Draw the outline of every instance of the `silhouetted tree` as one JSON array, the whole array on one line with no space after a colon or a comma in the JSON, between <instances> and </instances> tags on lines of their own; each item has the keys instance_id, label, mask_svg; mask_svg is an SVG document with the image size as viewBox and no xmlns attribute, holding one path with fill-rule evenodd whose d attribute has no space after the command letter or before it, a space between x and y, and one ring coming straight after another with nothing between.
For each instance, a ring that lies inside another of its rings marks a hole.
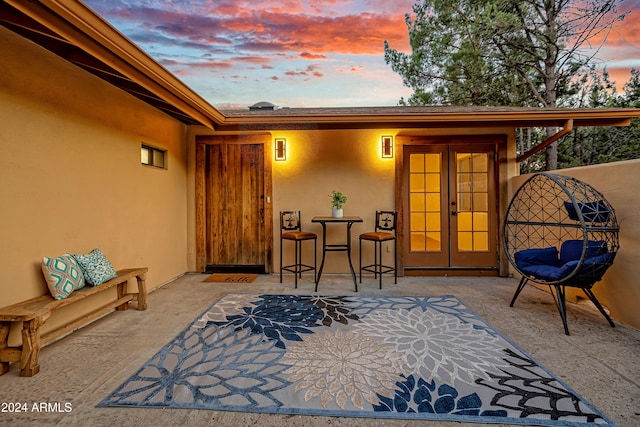
<instances>
[{"instance_id":1,"label":"silhouetted tree","mask_svg":"<svg viewBox=\"0 0 640 427\"><path fill-rule=\"evenodd\" d=\"M640 121L634 119L629 127L585 127L576 129L560 141L558 151L558 167L563 168L596 164L608 162L640 158ZM636 108L640 106L640 71L635 69L631 70L631 79L624 85L622 94L618 94L614 84L605 70L601 73L594 69L581 80L581 90L572 100L573 106L585 108Z\"/></svg>"},{"instance_id":2,"label":"silhouetted tree","mask_svg":"<svg viewBox=\"0 0 640 427\"><path fill-rule=\"evenodd\" d=\"M598 49L593 50L591 45L596 39L604 42L615 24L622 21L627 13L618 14L616 5L622 0L425 0L413 6L414 18L409 13L405 16L412 53L403 53L391 48L385 40L385 60L393 70L402 76L404 84L415 91L409 98L400 100L401 104L417 105L434 104L535 106L554 109L563 98L573 96L576 86L571 84L593 60ZM557 166L557 141L546 150L546 168L554 170ZM546 129L547 137L555 133L555 128Z\"/></svg>"}]
</instances>

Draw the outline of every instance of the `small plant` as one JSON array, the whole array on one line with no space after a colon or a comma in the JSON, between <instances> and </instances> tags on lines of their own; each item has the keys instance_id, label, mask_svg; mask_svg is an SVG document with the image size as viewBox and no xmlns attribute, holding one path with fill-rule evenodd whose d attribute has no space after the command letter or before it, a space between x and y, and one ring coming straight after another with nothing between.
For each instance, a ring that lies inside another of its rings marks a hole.
<instances>
[{"instance_id":1,"label":"small plant","mask_svg":"<svg viewBox=\"0 0 640 427\"><path fill-rule=\"evenodd\" d=\"M345 196L340 192L333 190L331 194L328 196L332 198L331 202L332 206L337 209L341 209L343 205L347 202L347 197Z\"/></svg>"}]
</instances>

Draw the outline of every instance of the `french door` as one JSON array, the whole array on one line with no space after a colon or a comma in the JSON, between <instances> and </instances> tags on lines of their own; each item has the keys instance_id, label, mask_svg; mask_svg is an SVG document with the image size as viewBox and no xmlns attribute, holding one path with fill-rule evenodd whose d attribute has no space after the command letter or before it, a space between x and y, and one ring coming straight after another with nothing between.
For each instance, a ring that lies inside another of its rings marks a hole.
<instances>
[{"instance_id":1,"label":"french door","mask_svg":"<svg viewBox=\"0 0 640 427\"><path fill-rule=\"evenodd\" d=\"M497 213L495 163L495 144L472 144L424 145L405 145L403 150L404 188L407 193L403 195L404 259L405 269L454 268L497 268Z\"/></svg>"}]
</instances>

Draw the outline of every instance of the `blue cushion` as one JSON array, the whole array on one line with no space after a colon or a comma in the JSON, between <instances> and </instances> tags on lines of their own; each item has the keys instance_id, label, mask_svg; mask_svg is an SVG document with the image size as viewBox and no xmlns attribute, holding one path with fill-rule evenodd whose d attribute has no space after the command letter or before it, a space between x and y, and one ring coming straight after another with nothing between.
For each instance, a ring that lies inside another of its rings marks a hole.
<instances>
[{"instance_id":1,"label":"blue cushion","mask_svg":"<svg viewBox=\"0 0 640 427\"><path fill-rule=\"evenodd\" d=\"M558 281L566 277L574 271L579 262L580 261L571 261L560 267L547 265L529 266L523 269L522 272L542 280L550 282Z\"/></svg>"},{"instance_id":2,"label":"blue cushion","mask_svg":"<svg viewBox=\"0 0 640 427\"><path fill-rule=\"evenodd\" d=\"M546 248L541 248L527 249L516 252L514 255L515 262L517 266L521 271L530 266L558 266L558 250L554 247L550 247Z\"/></svg>"},{"instance_id":3,"label":"blue cushion","mask_svg":"<svg viewBox=\"0 0 640 427\"><path fill-rule=\"evenodd\" d=\"M609 220L610 210L606 203L602 200L598 200L593 202L577 202L577 207L582 214L585 222L606 222ZM576 205L570 201L569 202L565 201L564 205L571 220L579 221L579 216L576 209Z\"/></svg>"},{"instance_id":4,"label":"blue cushion","mask_svg":"<svg viewBox=\"0 0 640 427\"><path fill-rule=\"evenodd\" d=\"M573 260L575 261L570 261L564 264L553 273L550 277L551 280L556 281L560 280L568 276L575 270L580 260Z\"/></svg>"},{"instance_id":5,"label":"blue cushion","mask_svg":"<svg viewBox=\"0 0 640 427\"><path fill-rule=\"evenodd\" d=\"M557 276L557 272L560 268L556 266L546 265L531 265L520 269L522 272L526 274L542 280L549 281L555 281Z\"/></svg>"},{"instance_id":6,"label":"blue cushion","mask_svg":"<svg viewBox=\"0 0 640 427\"><path fill-rule=\"evenodd\" d=\"M579 260L574 260L566 263L559 267L547 265L531 265L521 269L522 272L544 281L553 282L563 279L571 274L579 263ZM603 266L611 264L615 255L612 253L607 253L586 259L580 268L579 276L584 273L588 273L588 269L601 265ZM602 274L607 270L604 267L596 277L583 277L585 283L589 282L592 283L601 279Z\"/></svg>"},{"instance_id":7,"label":"blue cushion","mask_svg":"<svg viewBox=\"0 0 640 427\"><path fill-rule=\"evenodd\" d=\"M580 260L583 246L583 240L569 240L562 243L560 251L560 264L562 265L570 261Z\"/></svg>"},{"instance_id":8,"label":"blue cushion","mask_svg":"<svg viewBox=\"0 0 640 427\"><path fill-rule=\"evenodd\" d=\"M605 253L595 257L589 258L585 260L583 266L590 267L588 266L599 265L611 265L616 254L612 253Z\"/></svg>"},{"instance_id":9,"label":"blue cushion","mask_svg":"<svg viewBox=\"0 0 640 427\"><path fill-rule=\"evenodd\" d=\"M569 240L562 243L560 251L559 261L559 265L563 265L570 261L580 260L583 247L583 240ZM587 244L587 250L585 258L592 258L607 252L607 243L604 241L593 241L589 240Z\"/></svg>"}]
</instances>

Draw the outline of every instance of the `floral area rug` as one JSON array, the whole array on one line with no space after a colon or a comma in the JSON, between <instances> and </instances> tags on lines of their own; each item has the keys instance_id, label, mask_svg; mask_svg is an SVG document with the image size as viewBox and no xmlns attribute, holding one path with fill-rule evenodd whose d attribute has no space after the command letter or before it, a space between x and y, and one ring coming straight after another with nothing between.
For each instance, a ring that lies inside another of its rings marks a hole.
<instances>
[{"instance_id":1,"label":"floral area rug","mask_svg":"<svg viewBox=\"0 0 640 427\"><path fill-rule=\"evenodd\" d=\"M183 408L308 415L414 419L554 426L615 425L550 372L509 341L453 296L424 297L227 294L213 305L103 401L98 406Z\"/></svg>"}]
</instances>

